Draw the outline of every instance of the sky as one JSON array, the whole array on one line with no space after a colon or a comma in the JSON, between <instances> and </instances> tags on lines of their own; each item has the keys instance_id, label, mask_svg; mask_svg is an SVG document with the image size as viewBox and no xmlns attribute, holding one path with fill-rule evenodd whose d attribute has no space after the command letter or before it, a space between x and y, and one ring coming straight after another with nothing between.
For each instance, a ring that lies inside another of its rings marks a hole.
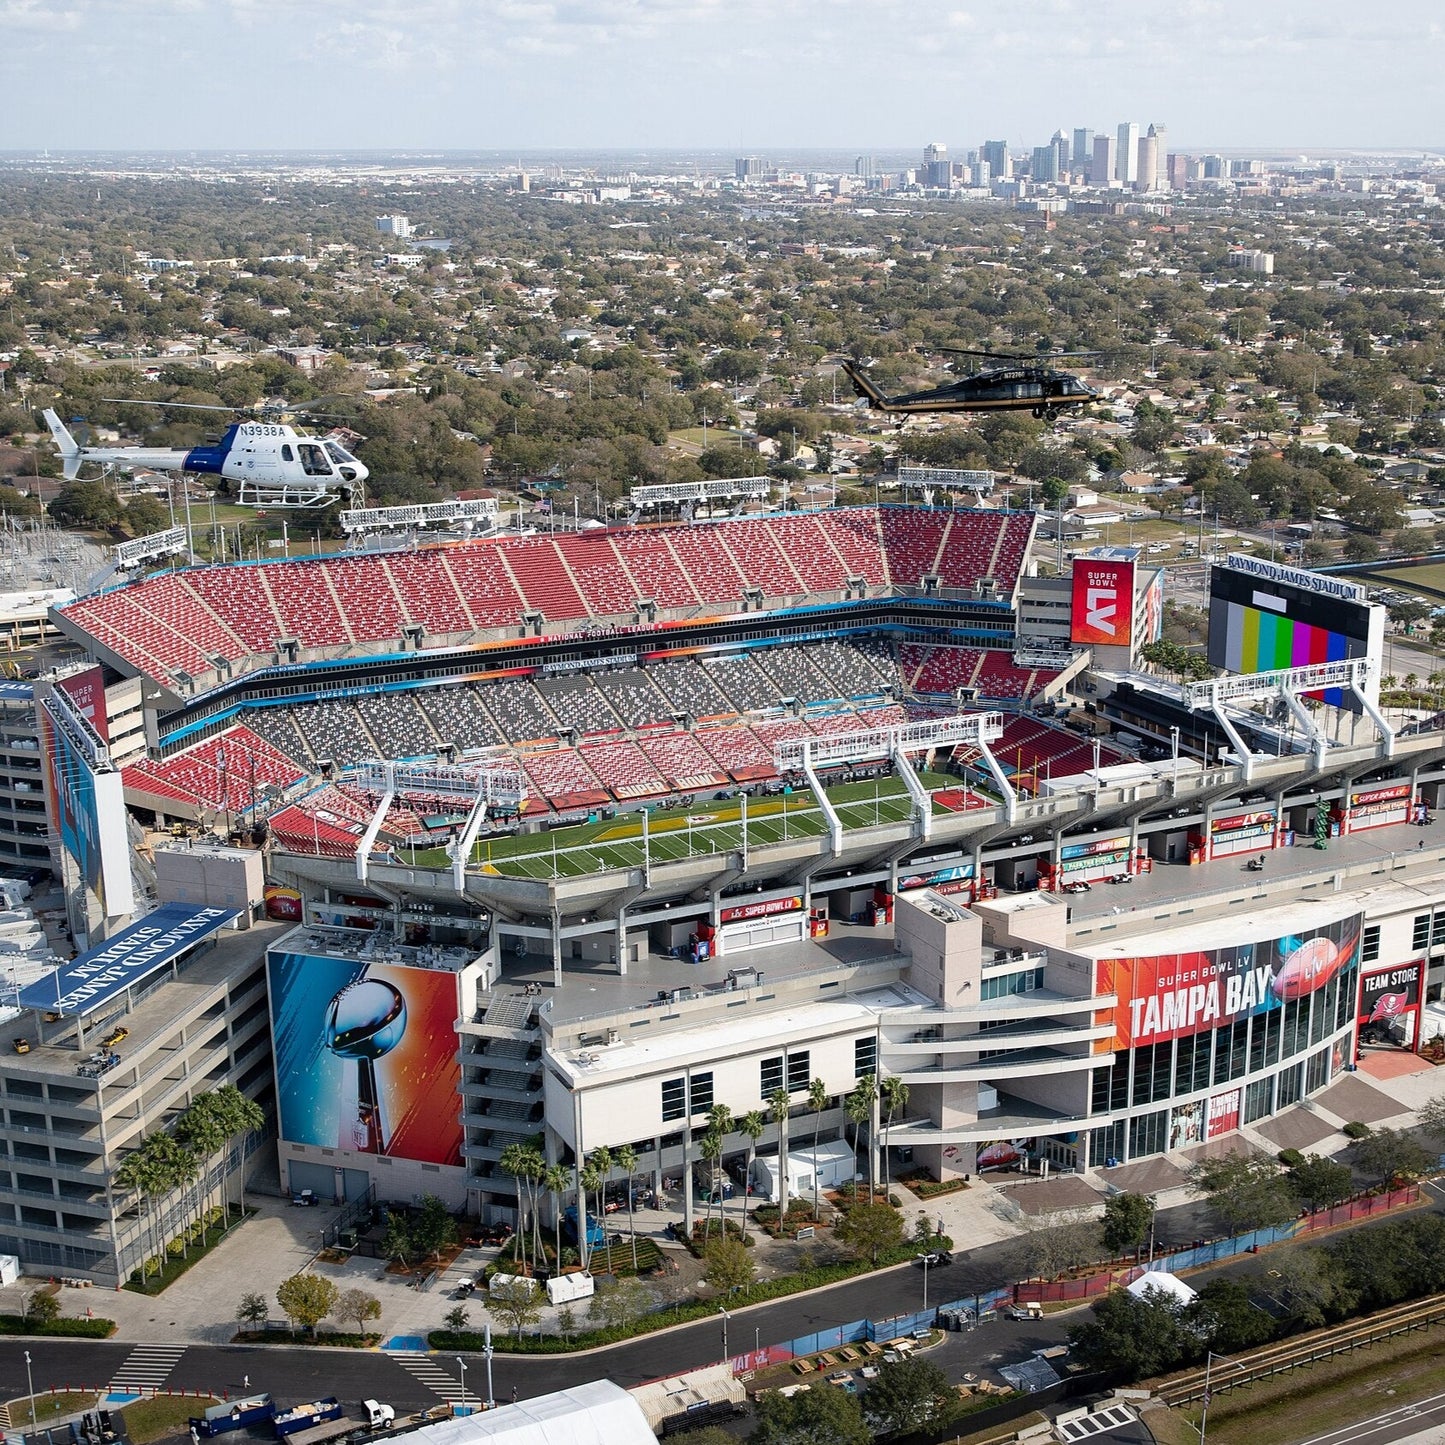
<instances>
[{"instance_id":1,"label":"sky","mask_svg":"<svg viewBox=\"0 0 1445 1445\"><path fill-rule=\"evenodd\" d=\"M1445 116L1436 81L1445 63L1445 0L988 0L433 0L0 0L0 88L7 99L0 148L23 149L705 149L766 154L770 147L911 151L938 140L957 154L995 137L1020 147L1044 143L1057 127L1115 128L1122 119L1167 124L1169 149L1271 148L1305 154L1332 149L1445 149Z\"/></svg>"}]
</instances>

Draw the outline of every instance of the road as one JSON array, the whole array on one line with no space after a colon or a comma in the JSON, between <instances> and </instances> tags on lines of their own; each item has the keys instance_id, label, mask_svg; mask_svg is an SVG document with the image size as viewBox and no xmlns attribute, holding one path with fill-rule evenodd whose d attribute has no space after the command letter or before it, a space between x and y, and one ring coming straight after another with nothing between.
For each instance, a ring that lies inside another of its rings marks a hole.
<instances>
[{"instance_id":1,"label":"road","mask_svg":"<svg viewBox=\"0 0 1445 1445\"><path fill-rule=\"evenodd\" d=\"M1437 1394L1310 1439L1299 1445L1352 1445L1355 1441L1366 1445L1441 1445L1445 1440L1445 1395Z\"/></svg>"},{"instance_id":2,"label":"road","mask_svg":"<svg viewBox=\"0 0 1445 1445\"><path fill-rule=\"evenodd\" d=\"M266 1389L285 1405L332 1393L351 1401L375 1396L405 1411L461 1398L462 1373L454 1354L385 1355L375 1351L289 1348L278 1346L140 1345L58 1339L0 1342L0 1399L27 1394L25 1354L29 1351L35 1388L109 1386L120 1371L161 1389L200 1389L219 1395L250 1389ZM496 1399L529 1398L604 1375L625 1387L720 1361L724 1356L721 1317L714 1317L662 1334L582 1355L516 1356L498 1353L492 1363ZM922 1307L923 1272L908 1264L820 1291L729 1312L728 1353L736 1357L763 1343L792 1339L864 1318L881 1319ZM1080 1316L1072 1312L1035 1321L998 1321L950 1335L931 1357L955 1380L969 1370L988 1369L1062 1342ZM936 1304L960 1299L1002 1283L1010 1261L1006 1247L993 1245L956 1255L952 1264L928 1270L928 1299ZM1160 1212L1159 1240L1187 1240L1199 1234L1198 1205ZM465 1355L467 1398L477 1398L486 1388L485 1360ZM1259 1261L1251 1257L1222 1264L1220 1270L1255 1268Z\"/></svg>"}]
</instances>

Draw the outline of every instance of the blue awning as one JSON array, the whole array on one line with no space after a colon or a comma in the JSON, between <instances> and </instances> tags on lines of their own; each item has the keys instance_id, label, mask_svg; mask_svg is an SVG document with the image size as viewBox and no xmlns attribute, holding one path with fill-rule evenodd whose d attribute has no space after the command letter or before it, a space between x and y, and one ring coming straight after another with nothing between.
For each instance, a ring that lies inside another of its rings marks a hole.
<instances>
[{"instance_id":1,"label":"blue awning","mask_svg":"<svg viewBox=\"0 0 1445 1445\"><path fill-rule=\"evenodd\" d=\"M18 1003L23 1007L81 1016L95 1012L123 991L146 978L238 917L238 909L207 907L175 902L164 905L19 992Z\"/></svg>"}]
</instances>

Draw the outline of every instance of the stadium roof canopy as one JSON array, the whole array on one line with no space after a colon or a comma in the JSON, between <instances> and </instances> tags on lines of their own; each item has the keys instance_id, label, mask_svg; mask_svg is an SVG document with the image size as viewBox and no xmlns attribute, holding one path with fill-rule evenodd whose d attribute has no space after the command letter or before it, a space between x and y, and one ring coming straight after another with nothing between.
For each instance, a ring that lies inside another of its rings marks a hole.
<instances>
[{"instance_id":1,"label":"stadium roof canopy","mask_svg":"<svg viewBox=\"0 0 1445 1445\"><path fill-rule=\"evenodd\" d=\"M608 1380L598 1380L481 1413L444 1420L411 1433L406 1437L417 1445L656 1445L656 1438L640 1406L627 1391Z\"/></svg>"},{"instance_id":2,"label":"stadium roof canopy","mask_svg":"<svg viewBox=\"0 0 1445 1445\"><path fill-rule=\"evenodd\" d=\"M82 1016L94 1013L127 989L139 983L240 916L234 908L215 908L174 901L163 905L22 990L17 999L22 1007Z\"/></svg>"}]
</instances>

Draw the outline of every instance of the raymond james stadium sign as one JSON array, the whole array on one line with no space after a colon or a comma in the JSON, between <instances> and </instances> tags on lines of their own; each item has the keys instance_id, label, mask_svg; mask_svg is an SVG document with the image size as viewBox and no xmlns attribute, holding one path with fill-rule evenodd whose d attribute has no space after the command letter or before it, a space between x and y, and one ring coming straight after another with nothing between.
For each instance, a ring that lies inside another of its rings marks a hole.
<instances>
[{"instance_id":1,"label":"raymond james stadium sign","mask_svg":"<svg viewBox=\"0 0 1445 1445\"><path fill-rule=\"evenodd\" d=\"M1266 580L1353 602L1366 602L1365 588L1358 584L1240 554L1228 554L1226 563L1229 570L1248 574Z\"/></svg>"}]
</instances>

